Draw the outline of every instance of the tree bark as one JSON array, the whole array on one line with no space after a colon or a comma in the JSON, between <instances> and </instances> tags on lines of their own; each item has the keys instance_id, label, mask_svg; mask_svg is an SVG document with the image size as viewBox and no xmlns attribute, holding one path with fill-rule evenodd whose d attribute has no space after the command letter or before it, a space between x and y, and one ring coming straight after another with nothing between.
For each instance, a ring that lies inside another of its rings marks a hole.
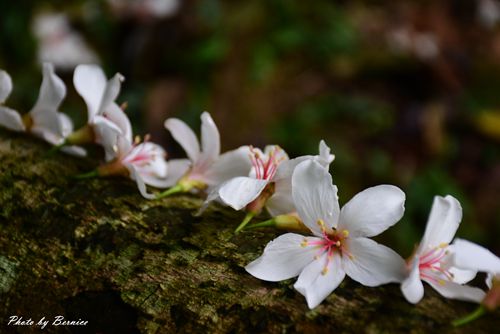
<instances>
[{"instance_id":1,"label":"tree bark","mask_svg":"<svg viewBox=\"0 0 500 334\"><path fill-rule=\"evenodd\" d=\"M190 332L241 333L428 333L436 331L448 333L493 333L500 328L500 312L488 314L473 323L457 329L451 327L450 322L473 311L477 305L443 298L426 286L425 297L417 306L407 303L396 284L373 288L364 287L348 278L317 308L309 311L303 296L293 289L294 279L276 283L261 281L246 273L244 266L260 255L266 243L281 233L271 230L252 231L234 235L233 231L244 215L214 204L201 216L195 215L203 201L195 195L184 195L153 201L142 199L133 181L120 178L76 180L70 177L96 168L96 162L90 159L80 159L61 154L47 156L48 145L23 135L0 131L0 288L2 333L28 333L41 331L39 326L7 325L11 316L16 315L36 322L43 317L51 322L43 331L50 333L159 333ZM54 326L52 320L59 315L68 320L88 321L87 326Z\"/></svg>"}]
</instances>

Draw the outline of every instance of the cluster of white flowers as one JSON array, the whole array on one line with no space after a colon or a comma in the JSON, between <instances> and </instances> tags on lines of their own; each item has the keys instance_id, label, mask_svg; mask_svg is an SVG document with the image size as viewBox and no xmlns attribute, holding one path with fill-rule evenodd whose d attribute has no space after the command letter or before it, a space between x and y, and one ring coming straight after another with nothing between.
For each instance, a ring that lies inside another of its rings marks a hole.
<instances>
[{"instance_id":1,"label":"cluster of white flowers","mask_svg":"<svg viewBox=\"0 0 500 334\"><path fill-rule=\"evenodd\" d=\"M418 303L424 296L423 280L445 297L486 304L489 296L480 288L467 285L479 270L488 273L487 286L492 289L500 285L500 259L484 248L465 240L453 239L462 219L462 209L459 202L451 195L435 197L423 239L415 251L406 261L393 250L370 239L396 224L404 215L405 193L394 185L380 185L366 189L355 196L340 209L336 187L329 172L329 165L335 159L325 141L319 142L319 154L290 159L284 150L276 145L268 146L262 151L251 146L245 146L220 154L220 133L208 112L201 114L201 141L182 120L172 118L165 120L165 127L185 151L188 158L167 160L166 153L162 147L147 140L133 139L130 122L123 109L116 102L124 77L118 74L108 81L101 68L95 65L80 65L74 71L74 86L86 103L88 112L88 124L75 131L69 118L57 110L66 94L66 87L49 63L43 65L43 79L38 99L32 110L23 116L3 104L12 90L12 80L6 72L0 70L0 124L14 131L26 131L71 154L86 155L81 145L96 143L104 148L106 162L86 176L124 175L136 181L141 194L147 199L157 199L177 193L188 192L206 195L206 200L200 212L214 200L238 210L246 210L246 216L235 232L250 228L271 226L301 233L285 233L267 244L261 256L246 266L247 272L260 279L268 281L280 281L299 276L294 286L297 291L304 295L310 308L318 306L342 281L346 275L366 286L377 286L388 283L399 283L403 294L410 303ZM272 218L265 222L246 225L265 208ZM166 190L156 193L148 192L147 186Z\"/></svg>"}]
</instances>

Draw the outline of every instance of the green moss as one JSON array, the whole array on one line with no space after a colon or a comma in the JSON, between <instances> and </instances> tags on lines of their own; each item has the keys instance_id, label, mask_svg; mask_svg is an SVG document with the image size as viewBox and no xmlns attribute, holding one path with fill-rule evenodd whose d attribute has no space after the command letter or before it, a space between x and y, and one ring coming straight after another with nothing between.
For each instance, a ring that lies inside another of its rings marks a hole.
<instances>
[{"instance_id":1,"label":"green moss","mask_svg":"<svg viewBox=\"0 0 500 334\"><path fill-rule=\"evenodd\" d=\"M155 201L147 201L141 197L134 182L126 179L102 179L75 181L69 176L93 169L97 163L89 159L79 159L59 154L50 157L44 156L48 146L33 139L0 131L0 290L4 304L0 311L0 318L6 318L14 311L33 317L71 314L72 309L85 309L85 305L102 302L98 294L118 296L119 303L114 301L109 307L118 310L131 307L137 319L136 327L143 333L197 332L254 332L277 333L297 332L392 333L396 332L425 333L432 331L456 332L448 323L474 309L475 305L442 299L430 289L426 289L426 298L415 307L406 302L395 284L377 288L367 288L347 279L317 308L309 311L303 297L293 289L293 279L275 283L260 281L246 273L244 266L258 256L266 244L280 233L269 230L246 232L234 235L234 230L244 215L214 204L201 215L196 215L203 200L193 195L175 196ZM468 333L493 332L500 324L498 312L462 330ZM94 314L91 307L85 315L108 327L92 330L104 332L121 320L107 314Z\"/></svg>"}]
</instances>

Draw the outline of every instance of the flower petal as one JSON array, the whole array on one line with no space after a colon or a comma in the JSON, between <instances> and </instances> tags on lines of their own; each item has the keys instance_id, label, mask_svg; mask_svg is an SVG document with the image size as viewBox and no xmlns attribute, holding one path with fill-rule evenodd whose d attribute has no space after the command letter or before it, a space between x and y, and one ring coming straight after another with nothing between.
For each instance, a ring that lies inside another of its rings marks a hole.
<instances>
[{"instance_id":1,"label":"flower petal","mask_svg":"<svg viewBox=\"0 0 500 334\"><path fill-rule=\"evenodd\" d=\"M307 238L301 235L292 233L282 235L268 243L264 250L262 255L245 267L248 273L260 279L268 281L279 281L298 276L305 266L312 262L317 251L317 247L313 246L302 247L304 239L319 239L312 237Z\"/></svg>"},{"instance_id":2,"label":"flower petal","mask_svg":"<svg viewBox=\"0 0 500 334\"><path fill-rule=\"evenodd\" d=\"M304 268L294 286L294 288L306 297L307 303L309 308L312 309L317 306L336 289L345 277L345 271L342 269L340 256L334 255L329 261L326 251L323 255L316 259ZM326 273L325 270L325 266L328 262Z\"/></svg>"},{"instance_id":3,"label":"flower petal","mask_svg":"<svg viewBox=\"0 0 500 334\"><path fill-rule=\"evenodd\" d=\"M441 280L441 284L424 279L428 284L432 286L435 290L443 296L447 298L473 302L480 303L485 296L485 292L478 288L460 284L453 282L449 281Z\"/></svg>"},{"instance_id":4,"label":"flower petal","mask_svg":"<svg viewBox=\"0 0 500 334\"><path fill-rule=\"evenodd\" d=\"M191 161L187 159L173 159L167 161L168 171L166 179L164 185L166 187L170 187L176 184L188 171L191 165Z\"/></svg>"},{"instance_id":5,"label":"flower petal","mask_svg":"<svg viewBox=\"0 0 500 334\"><path fill-rule=\"evenodd\" d=\"M200 147L196 136L192 130L187 124L180 120L176 118L170 118L165 121L164 125L166 129L170 132L173 138L179 143L186 153L188 157L192 162L196 162L200 155Z\"/></svg>"},{"instance_id":6,"label":"flower petal","mask_svg":"<svg viewBox=\"0 0 500 334\"><path fill-rule=\"evenodd\" d=\"M34 106L30 112L35 123L37 123L37 116L43 117L47 113L56 113L61 103L66 95L66 87L63 81L55 74L53 65L49 63L43 63L43 78L39 93L38 98Z\"/></svg>"},{"instance_id":7,"label":"flower petal","mask_svg":"<svg viewBox=\"0 0 500 334\"><path fill-rule=\"evenodd\" d=\"M259 196L263 189L267 186L268 182L264 180L260 180L247 177L236 177L224 183L219 190L219 195L222 201L236 210L240 210Z\"/></svg>"},{"instance_id":8,"label":"flower petal","mask_svg":"<svg viewBox=\"0 0 500 334\"><path fill-rule=\"evenodd\" d=\"M404 211L405 194L397 187L390 185L381 185L368 188L357 194L346 204L343 207L340 214L340 219L338 228L342 230L344 229L348 230L351 236L371 237L379 234L398 222L403 215Z\"/></svg>"},{"instance_id":9,"label":"flower petal","mask_svg":"<svg viewBox=\"0 0 500 334\"><path fill-rule=\"evenodd\" d=\"M131 164L127 164L124 166L126 166L130 173L130 177L131 179L136 181L139 190L142 196L147 199L154 199L156 195L149 193L148 194L147 188L140 174L135 167Z\"/></svg>"},{"instance_id":10,"label":"flower petal","mask_svg":"<svg viewBox=\"0 0 500 334\"><path fill-rule=\"evenodd\" d=\"M61 136L65 138L66 137L73 132L73 123L71 119L65 114L61 112L58 112L58 116L60 127L60 131Z\"/></svg>"},{"instance_id":11,"label":"flower petal","mask_svg":"<svg viewBox=\"0 0 500 334\"><path fill-rule=\"evenodd\" d=\"M12 81L10 76L6 71L0 70L0 104L3 104L5 101L9 96L12 90L13 84L12 86Z\"/></svg>"},{"instance_id":12,"label":"flower petal","mask_svg":"<svg viewBox=\"0 0 500 334\"><path fill-rule=\"evenodd\" d=\"M419 264L419 260L416 256L413 260L411 269L407 278L402 281L401 286L401 290L406 299L411 303L415 304L419 302L423 298L424 294L424 288L420 277Z\"/></svg>"},{"instance_id":13,"label":"flower petal","mask_svg":"<svg viewBox=\"0 0 500 334\"><path fill-rule=\"evenodd\" d=\"M103 117L109 120L115 124L119 127L121 131L123 136L130 142L132 142L132 129L130 121L128 117L124 111L115 103L110 103L107 107L102 114L102 118Z\"/></svg>"},{"instance_id":14,"label":"flower petal","mask_svg":"<svg viewBox=\"0 0 500 334\"><path fill-rule=\"evenodd\" d=\"M93 127L95 135L95 139L96 143L102 146L105 152L105 160L110 161L117 157L120 152L117 150L119 149L118 144L119 138L123 132L121 130L116 124L105 118L97 115L94 119ZM125 149L121 152L128 150ZM121 140L124 141L125 139Z\"/></svg>"},{"instance_id":15,"label":"flower petal","mask_svg":"<svg viewBox=\"0 0 500 334\"><path fill-rule=\"evenodd\" d=\"M403 258L391 249L372 240L367 238L348 238L345 246L348 253L343 255L342 259L343 267L349 277L366 286L376 286L392 282L401 282L405 277L406 265Z\"/></svg>"},{"instance_id":16,"label":"flower petal","mask_svg":"<svg viewBox=\"0 0 500 334\"><path fill-rule=\"evenodd\" d=\"M87 104L88 114L88 119L90 122L97 113L99 109L106 85L106 77L102 69L96 65L78 65L74 72L73 82L76 90L82 97Z\"/></svg>"},{"instance_id":17,"label":"flower petal","mask_svg":"<svg viewBox=\"0 0 500 334\"><path fill-rule=\"evenodd\" d=\"M205 173L204 180L209 186L213 186L221 184L226 181L239 176L244 176L248 175L251 168L251 162L249 157L250 151L248 146L242 146L237 149L229 151L219 156L217 160L213 163Z\"/></svg>"},{"instance_id":18,"label":"flower petal","mask_svg":"<svg viewBox=\"0 0 500 334\"><path fill-rule=\"evenodd\" d=\"M98 110L98 114L102 114L110 105L114 103L120 92L121 88L121 84L125 79L120 73L116 73L106 84L99 106Z\"/></svg>"},{"instance_id":19,"label":"flower petal","mask_svg":"<svg viewBox=\"0 0 500 334\"><path fill-rule=\"evenodd\" d=\"M270 197L266 203L266 207L270 215L274 217L283 214L288 214L296 211L291 191L291 185L289 184L275 188L275 193Z\"/></svg>"},{"instance_id":20,"label":"flower petal","mask_svg":"<svg viewBox=\"0 0 500 334\"><path fill-rule=\"evenodd\" d=\"M75 156L80 157L84 157L87 155L87 151L83 148L78 146L72 145L68 146L63 146L61 149L62 152Z\"/></svg>"},{"instance_id":21,"label":"flower petal","mask_svg":"<svg viewBox=\"0 0 500 334\"><path fill-rule=\"evenodd\" d=\"M295 206L299 215L306 226L311 229L315 235L319 236L323 233L317 222L321 218L326 224L326 228L330 229L337 225L340 210L338 204L337 187L332 184L332 178L328 171L316 162L307 159L296 167L292 177L292 194Z\"/></svg>"},{"instance_id":22,"label":"flower petal","mask_svg":"<svg viewBox=\"0 0 500 334\"><path fill-rule=\"evenodd\" d=\"M481 246L466 240L457 238L453 243L453 251L454 249L452 260L453 264L458 268L479 271L489 273L500 273L500 258L495 255L487 249Z\"/></svg>"},{"instance_id":23,"label":"flower petal","mask_svg":"<svg viewBox=\"0 0 500 334\"><path fill-rule=\"evenodd\" d=\"M424 235L417 251L418 252L430 248L435 247L443 243L450 243L454 236L459 226L462 216L462 209L460 203L453 196L448 195L445 197L435 196L428 221L426 227Z\"/></svg>"},{"instance_id":24,"label":"flower petal","mask_svg":"<svg viewBox=\"0 0 500 334\"><path fill-rule=\"evenodd\" d=\"M317 156L317 160L323 167L328 168L329 164L334 161L335 157L335 155L331 154L331 150L327 145L324 140L321 140L319 146L319 156Z\"/></svg>"},{"instance_id":25,"label":"flower petal","mask_svg":"<svg viewBox=\"0 0 500 334\"><path fill-rule=\"evenodd\" d=\"M20 114L15 110L11 109L7 107L0 106L0 125L14 131L25 131L25 127L22 121Z\"/></svg>"},{"instance_id":26,"label":"flower petal","mask_svg":"<svg viewBox=\"0 0 500 334\"><path fill-rule=\"evenodd\" d=\"M202 148L199 161L207 166L211 165L216 160L220 153L220 137L218 129L213 120L208 112L203 112L201 116L201 142Z\"/></svg>"}]
</instances>

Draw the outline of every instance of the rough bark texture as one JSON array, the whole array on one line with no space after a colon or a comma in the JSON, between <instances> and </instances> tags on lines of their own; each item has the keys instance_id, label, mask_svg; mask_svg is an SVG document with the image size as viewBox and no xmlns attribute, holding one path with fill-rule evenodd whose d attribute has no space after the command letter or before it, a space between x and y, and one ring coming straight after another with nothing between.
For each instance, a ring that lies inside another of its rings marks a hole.
<instances>
[{"instance_id":1,"label":"rough bark texture","mask_svg":"<svg viewBox=\"0 0 500 334\"><path fill-rule=\"evenodd\" d=\"M35 320L60 315L72 320L84 319L90 321L86 327L46 327L44 332L119 333L171 333L175 332L266 333L417 333L442 332L493 333L500 328L499 312L487 315L470 325L457 329L450 327L450 321L471 312L477 305L440 298L432 289L426 288L426 297L416 307L405 301L396 284L375 288L366 288L348 279L316 309L309 310L303 297L293 289L293 280L276 283L260 281L245 272L244 265L257 257L267 242L280 233L270 230L233 234L233 230L243 215L218 206L212 206L199 218L195 214L202 201L195 196L183 195L156 201L143 200L133 182L125 179L97 179L81 181L73 180L70 176L94 169L95 162L59 154L48 157L46 144L24 136L0 131L0 288L2 333L40 332L38 327L6 327L10 315L17 315Z\"/></svg>"}]
</instances>

